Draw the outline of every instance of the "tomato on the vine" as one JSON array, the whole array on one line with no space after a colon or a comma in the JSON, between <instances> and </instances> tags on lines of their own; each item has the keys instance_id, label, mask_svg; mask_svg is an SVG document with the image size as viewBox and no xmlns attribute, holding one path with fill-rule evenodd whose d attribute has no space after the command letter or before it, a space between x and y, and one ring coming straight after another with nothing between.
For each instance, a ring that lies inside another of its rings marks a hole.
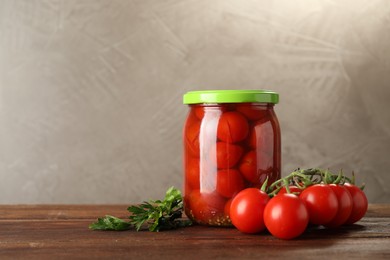
<instances>
[{"instance_id":1,"label":"tomato on the vine","mask_svg":"<svg viewBox=\"0 0 390 260\"><path fill-rule=\"evenodd\" d=\"M283 193L285 194L279 194L271 199L266 206L264 212L264 220L266 227L271 234L276 237L282 239L291 239L296 237L300 235L304 232L308 225L309 217L308 211L304 203L297 195L291 194Z\"/></svg>"},{"instance_id":2,"label":"tomato on the vine","mask_svg":"<svg viewBox=\"0 0 390 260\"><path fill-rule=\"evenodd\" d=\"M247 137L249 130L249 125L245 117L241 113L231 111L233 112L226 112L222 114L219 120L218 124L217 133L217 137L222 141L229 143L233 143L238 142L243 140Z\"/></svg>"},{"instance_id":3,"label":"tomato on the vine","mask_svg":"<svg viewBox=\"0 0 390 260\"><path fill-rule=\"evenodd\" d=\"M239 230L244 233L257 233L265 229L264 219L263 217L264 209L266 205L269 200L269 196L264 192L259 189L253 188L248 188L239 192L233 199L231 203L230 210L230 218L234 226Z\"/></svg>"},{"instance_id":4,"label":"tomato on the vine","mask_svg":"<svg viewBox=\"0 0 390 260\"><path fill-rule=\"evenodd\" d=\"M325 224L326 227L330 227L332 228L340 226L346 222L349 217L351 213L353 204L352 197L350 193L343 185L331 184L328 186L332 189L336 196L338 200L338 205L339 205L337 214L336 215L331 221Z\"/></svg>"},{"instance_id":5,"label":"tomato on the vine","mask_svg":"<svg viewBox=\"0 0 390 260\"><path fill-rule=\"evenodd\" d=\"M361 219L365 214L368 208L368 201L366 196L364 192L358 187L352 184L347 183L344 185L350 193L352 197L353 204L351 213L345 224L351 224L355 223Z\"/></svg>"},{"instance_id":6,"label":"tomato on the vine","mask_svg":"<svg viewBox=\"0 0 390 260\"><path fill-rule=\"evenodd\" d=\"M222 169L217 172L217 176L216 189L219 194L227 198L231 198L232 197L244 188L245 186L244 180L239 171L235 169Z\"/></svg>"},{"instance_id":7,"label":"tomato on the vine","mask_svg":"<svg viewBox=\"0 0 390 260\"><path fill-rule=\"evenodd\" d=\"M302 191L303 190L298 187L293 185L289 186L290 193L292 193L296 195L299 195ZM286 188L284 185L278 192L277 194L280 195L278 194L283 194L288 193Z\"/></svg>"},{"instance_id":8,"label":"tomato on the vine","mask_svg":"<svg viewBox=\"0 0 390 260\"><path fill-rule=\"evenodd\" d=\"M317 184L310 186L302 191L299 197L305 204L308 210L309 214L309 220L311 224L319 225L323 225L328 223L336 216L339 207L337 197L333 191L329 186L325 184Z\"/></svg>"}]
</instances>

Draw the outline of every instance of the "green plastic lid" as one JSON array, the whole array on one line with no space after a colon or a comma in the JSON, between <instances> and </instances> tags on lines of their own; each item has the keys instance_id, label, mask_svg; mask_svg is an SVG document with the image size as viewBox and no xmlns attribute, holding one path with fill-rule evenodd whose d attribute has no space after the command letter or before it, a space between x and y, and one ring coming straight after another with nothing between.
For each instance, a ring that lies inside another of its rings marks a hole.
<instances>
[{"instance_id":1,"label":"green plastic lid","mask_svg":"<svg viewBox=\"0 0 390 260\"><path fill-rule=\"evenodd\" d=\"M267 90L206 90L204 91L191 91L184 94L183 99L183 104L195 104L210 103L214 104L219 103L272 103L276 104L279 100L279 94L275 92Z\"/></svg>"}]
</instances>

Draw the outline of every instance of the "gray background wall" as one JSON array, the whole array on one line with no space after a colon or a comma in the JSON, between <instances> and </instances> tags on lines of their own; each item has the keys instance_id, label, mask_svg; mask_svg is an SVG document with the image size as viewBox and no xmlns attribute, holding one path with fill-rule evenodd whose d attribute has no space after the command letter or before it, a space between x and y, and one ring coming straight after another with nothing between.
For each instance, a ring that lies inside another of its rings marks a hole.
<instances>
[{"instance_id":1,"label":"gray background wall","mask_svg":"<svg viewBox=\"0 0 390 260\"><path fill-rule=\"evenodd\" d=\"M390 202L390 111L390 2L365 0L270 1L266 0L119 0L115 1L53 0L0 0L0 203L128 203L161 197L170 185L182 187L181 154L181 132L187 108L180 102L185 91L200 89L270 89L280 92L281 102L276 108L282 129L284 175L298 167L328 167L334 170L342 168L348 174L353 170L357 173L359 182L366 182L366 191L370 202Z\"/></svg>"}]
</instances>

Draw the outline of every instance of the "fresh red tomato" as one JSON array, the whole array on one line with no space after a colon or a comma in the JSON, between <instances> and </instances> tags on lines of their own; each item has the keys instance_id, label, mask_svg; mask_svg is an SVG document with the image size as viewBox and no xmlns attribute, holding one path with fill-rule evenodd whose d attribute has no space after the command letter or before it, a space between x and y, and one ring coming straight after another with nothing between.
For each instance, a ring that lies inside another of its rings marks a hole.
<instances>
[{"instance_id":1,"label":"fresh red tomato","mask_svg":"<svg viewBox=\"0 0 390 260\"><path fill-rule=\"evenodd\" d=\"M222 114L219 120L218 124L217 133L217 137L222 141L229 143L233 143L241 141L245 139L248 135L249 129L249 125L245 117L241 113L232 111L230 112L226 112Z\"/></svg>"},{"instance_id":2,"label":"fresh red tomato","mask_svg":"<svg viewBox=\"0 0 390 260\"><path fill-rule=\"evenodd\" d=\"M364 192L358 187L352 184L346 183L344 186L350 193L352 197L353 204L351 213L345 224L351 224L355 223L361 219L365 214L368 208L368 201L366 196Z\"/></svg>"},{"instance_id":3,"label":"fresh red tomato","mask_svg":"<svg viewBox=\"0 0 390 260\"><path fill-rule=\"evenodd\" d=\"M266 206L264 210L264 220L266 227L271 234L276 237L282 239L291 239L296 237L300 235L304 232L307 227L309 220L309 214L307 209L304 203L297 195L291 194L283 193L285 194L279 194L271 199Z\"/></svg>"},{"instance_id":4,"label":"fresh red tomato","mask_svg":"<svg viewBox=\"0 0 390 260\"><path fill-rule=\"evenodd\" d=\"M215 146L213 147L212 148L210 152L211 160L215 161L218 168L223 169L230 168L236 165L240 159L241 157L243 152L243 148L241 146L223 142L217 142Z\"/></svg>"},{"instance_id":5,"label":"fresh red tomato","mask_svg":"<svg viewBox=\"0 0 390 260\"><path fill-rule=\"evenodd\" d=\"M185 175L186 184L188 184L191 189L199 189L200 185L200 167L199 159L197 158L189 158L187 162L185 163L187 164L185 168L186 168L186 173L185 171L186 177Z\"/></svg>"},{"instance_id":6,"label":"fresh red tomato","mask_svg":"<svg viewBox=\"0 0 390 260\"><path fill-rule=\"evenodd\" d=\"M299 195L302 191L303 190L299 188L299 187L291 185L290 187L289 185L289 188L290 192L296 195ZM280 194L286 194L287 192L286 187L282 187L277 194L279 195Z\"/></svg>"},{"instance_id":7,"label":"fresh red tomato","mask_svg":"<svg viewBox=\"0 0 390 260\"><path fill-rule=\"evenodd\" d=\"M350 193L344 186L335 184L330 184L329 186L333 191L337 197L338 201L338 205L339 205L337 214L336 215L331 221L325 224L326 227L330 227L333 228L340 226L346 222L350 215L352 210L353 202L352 197Z\"/></svg>"},{"instance_id":8,"label":"fresh red tomato","mask_svg":"<svg viewBox=\"0 0 390 260\"><path fill-rule=\"evenodd\" d=\"M309 214L309 220L311 224L318 225L323 225L329 223L336 215L338 211L339 206L337 197L333 191L328 185L324 184L316 184L309 187L302 191L300 195L300 199L304 202L308 210Z\"/></svg>"},{"instance_id":9,"label":"fresh red tomato","mask_svg":"<svg viewBox=\"0 0 390 260\"><path fill-rule=\"evenodd\" d=\"M267 108L266 106L254 105L250 103L243 103L241 104L237 104L236 106L236 110L241 113L250 120L258 120L264 118L267 114Z\"/></svg>"},{"instance_id":10,"label":"fresh red tomato","mask_svg":"<svg viewBox=\"0 0 390 260\"><path fill-rule=\"evenodd\" d=\"M239 230L244 233L257 233L265 229L265 226L263 216L264 209L269 200L269 196L264 192L258 189L254 188L247 188L238 193L233 199L231 203L230 210L230 218L234 226Z\"/></svg>"},{"instance_id":11,"label":"fresh red tomato","mask_svg":"<svg viewBox=\"0 0 390 260\"><path fill-rule=\"evenodd\" d=\"M235 169L222 169L224 170L219 170L217 174L217 180L216 189L219 194L227 198L231 198L232 197L244 188L245 186L244 180L239 171Z\"/></svg>"},{"instance_id":12,"label":"fresh red tomato","mask_svg":"<svg viewBox=\"0 0 390 260\"><path fill-rule=\"evenodd\" d=\"M224 217L224 209L226 201L222 196L215 192L211 193L202 193L198 190L193 190L189 195L189 196L185 198L185 202L189 204L185 206L186 210L186 214L196 222L202 224L209 224L215 219ZM187 211L191 208L190 212Z\"/></svg>"}]
</instances>

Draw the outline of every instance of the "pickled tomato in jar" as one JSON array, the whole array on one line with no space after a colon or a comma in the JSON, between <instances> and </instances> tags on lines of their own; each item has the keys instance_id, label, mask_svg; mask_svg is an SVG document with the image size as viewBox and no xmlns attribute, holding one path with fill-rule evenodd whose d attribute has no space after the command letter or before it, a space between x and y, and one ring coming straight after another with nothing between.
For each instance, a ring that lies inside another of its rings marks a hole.
<instances>
[{"instance_id":1,"label":"pickled tomato in jar","mask_svg":"<svg viewBox=\"0 0 390 260\"><path fill-rule=\"evenodd\" d=\"M183 103L189 106L189 110L184 126L183 134L184 154L183 158L184 166L184 207L186 215L193 221L199 224L214 226L232 226L229 216L229 206L232 199L237 193L246 188L253 187L260 188L266 179L271 183L280 178L281 172L281 137L279 124L273 106L278 103L279 97L276 92L264 90L210 90L208 91L195 91L187 92L183 98Z\"/></svg>"}]
</instances>

